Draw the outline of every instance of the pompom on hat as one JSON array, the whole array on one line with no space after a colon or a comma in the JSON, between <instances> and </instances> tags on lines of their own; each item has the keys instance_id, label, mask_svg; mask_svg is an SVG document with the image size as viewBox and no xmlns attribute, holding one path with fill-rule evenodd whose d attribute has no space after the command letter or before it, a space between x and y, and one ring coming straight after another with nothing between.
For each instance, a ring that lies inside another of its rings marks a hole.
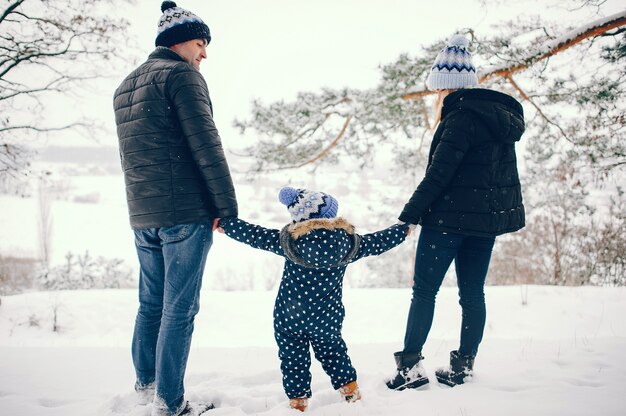
<instances>
[{"instance_id":1,"label":"pompom on hat","mask_svg":"<svg viewBox=\"0 0 626 416\"><path fill-rule=\"evenodd\" d=\"M286 205L294 223L316 218L335 218L338 210L338 203L336 199L330 195L322 192L316 192L303 189L297 189L290 187L283 187L279 193L279 201L284 205Z\"/></svg>"},{"instance_id":2,"label":"pompom on hat","mask_svg":"<svg viewBox=\"0 0 626 416\"><path fill-rule=\"evenodd\" d=\"M446 47L440 51L435 60L432 67L426 83L430 90L458 89L474 86L478 84L476 69L472 61L472 56L468 49L468 40L463 34L456 34L451 37L448 42Z\"/></svg>"},{"instance_id":3,"label":"pompom on hat","mask_svg":"<svg viewBox=\"0 0 626 416\"><path fill-rule=\"evenodd\" d=\"M209 28L202 20L202 19L191 12L176 5L175 1L163 1L161 7L163 14L159 20L155 45L169 47L173 45L195 39L206 39L207 44L211 42L211 37Z\"/></svg>"}]
</instances>

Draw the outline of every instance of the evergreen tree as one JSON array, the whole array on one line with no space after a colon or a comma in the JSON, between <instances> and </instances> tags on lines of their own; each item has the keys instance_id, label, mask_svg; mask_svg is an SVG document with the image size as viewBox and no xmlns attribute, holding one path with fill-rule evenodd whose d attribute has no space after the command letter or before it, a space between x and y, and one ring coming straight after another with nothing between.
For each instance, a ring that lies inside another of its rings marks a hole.
<instances>
[{"instance_id":1,"label":"evergreen tree","mask_svg":"<svg viewBox=\"0 0 626 416\"><path fill-rule=\"evenodd\" d=\"M588 251L612 252L611 245L623 246L626 236L618 228L624 221L615 216L616 208L624 205L624 195L617 186L626 178L626 152L624 82L626 78L626 11L602 17L603 1L571 1L571 5L586 8L592 17L585 23L548 22L537 17L504 22L491 33L476 33L470 29L464 30L471 38L482 86L507 92L524 103L527 127L522 146L525 193L529 223L527 231L503 239L498 249L516 256L524 256L533 269L511 269L511 255L494 261L493 274L496 281L528 281L554 284L625 283L602 275L624 260L619 256L595 256ZM424 47L414 55L404 54L391 63L382 66L380 84L371 90L343 89L300 93L294 102L253 103L251 118L234 122L241 132L253 129L262 138L248 151L256 162L252 169L258 172L314 166L321 163L339 163L364 167L374 165L378 153L391 153L395 159L388 173L406 184L423 173L433 124L432 116L433 96L424 86L433 58L446 42L442 40ZM399 209L403 200L399 198L393 204ZM511 273L521 273L526 277L510 277Z\"/></svg>"}]
</instances>

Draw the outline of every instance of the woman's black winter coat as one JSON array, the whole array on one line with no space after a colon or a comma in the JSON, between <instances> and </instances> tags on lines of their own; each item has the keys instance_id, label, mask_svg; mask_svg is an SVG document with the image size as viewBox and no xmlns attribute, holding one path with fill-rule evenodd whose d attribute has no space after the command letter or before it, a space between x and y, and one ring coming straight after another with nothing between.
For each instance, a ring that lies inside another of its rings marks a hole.
<instances>
[{"instance_id":1,"label":"woman's black winter coat","mask_svg":"<svg viewBox=\"0 0 626 416\"><path fill-rule=\"evenodd\" d=\"M518 230L525 225L525 216L515 150L515 143L520 140L525 128L521 103L509 96L495 91L483 89L462 89L452 93L444 99L441 121L433 137L425 176L414 192L399 218L403 221L446 232L479 236L494 236Z\"/></svg>"},{"instance_id":2,"label":"woman's black winter coat","mask_svg":"<svg viewBox=\"0 0 626 416\"><path fill-rule=\"evenodd\" d=\"M171 226L184 223L209 222L216 217L237 216L238 210L234 187L219 135L213 120L213 111L206 83L202 75L173 51L164 47L157 47L148 60L127 76L115 92L114 105L121 160L125 178L127 199L131 226L136 229Z\"/></svg>"}]
</instances>

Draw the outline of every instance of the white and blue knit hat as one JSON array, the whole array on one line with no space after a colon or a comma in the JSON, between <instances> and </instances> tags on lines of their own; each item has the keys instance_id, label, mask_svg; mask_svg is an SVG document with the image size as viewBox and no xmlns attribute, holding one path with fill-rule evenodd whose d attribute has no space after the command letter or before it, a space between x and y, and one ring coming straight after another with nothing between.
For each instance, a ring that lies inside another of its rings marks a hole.
<instances>
[{"instance_id":1,"label":"white and blue knit hat","mask_svg":"<svg viewBox=\"0 0 626 416\"><path fill-rule=\"evenodd\" d=\"M468 40L464 35L458 34L451 37L446 47L440 51L434 62L426 83L430 90L456 89L469 87L477 85L478 81L476 73L476 69L472 62L472 56L468 49Z\"/></svg>"},{"instance_id":2,"label":"white and blue knit hat","mask_svg":"<svg viewBox=\"0 0 626 416\"><path fill-rule=\"evenodd\" d=\"M211 37L209 28L198 16L187 10L177 6L174 1L163 1L161 7L163 14L159 20L155 45L169 47L173 45L195 39L206 39L207 44L211 42Z\"/></svg>"},{"instance_id":3,"label":"white and blue knit hat","mask_svg":"<svg viewBox=\"0 0 626 416\"><path fill-rule=\"evenodd\" d=\"M294 223L316 218L335 218L338 210L338 203L336 199L330 195L320 192L316 192L303 189L295 189L291 187L283 187L279 193L279 200L282 204L286 205Z\"/></svg>"}]
</instances>

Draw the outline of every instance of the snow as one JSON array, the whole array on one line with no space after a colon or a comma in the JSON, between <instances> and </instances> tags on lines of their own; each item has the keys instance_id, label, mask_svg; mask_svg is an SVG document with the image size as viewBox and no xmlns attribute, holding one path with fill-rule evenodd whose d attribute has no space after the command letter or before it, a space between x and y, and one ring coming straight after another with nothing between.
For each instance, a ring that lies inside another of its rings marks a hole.
<instances>
[{"instance_id":1,"label":"snow","mask_svg":"<svg viewBox=\"0 0 626 416\"><path fill-rule=\"evenodd\" d=\"M532 48L532 52L528 54L526 58L518 60L521 62L533 62L537 57L543 56L573 40L584 33L603 26L615 23L626 18L626 9L609 16L600 18L579 26L557 37ZM504 63L488 67L483 70L479 71L478 78L500 71L511 69L519 64Z\"/></svg>"},{"instance_id":2,"label":"snow","mask_svg":"<svg viewBox=\"0 0 626 416\"><path fill-rule=\"evenodd\" d=\"M401 349L410 298L409 281L405 289L356 289L349 286L362 274L368 274L367 259L348 268L344 298L347 314L343 331L364 397L362 403L343 404L316 360L313 365L313 394L309 415L462 415L616 415L626 412L626 363L622 358L626 345L626 288L514 286L486 288L488 320L472 383L451 389L439 386L433 379L435 369L446 364L449 351L457 347L460 319L456 288L444 287L439 294L435 321L424 354L424 367L433 381L425 391L388 392L383 380L394 371L393 352ZM134 376L129 350L137 301L136 289L112 290L33 292L0 298L0 415L51 416L114 415L149 416L151 405L141 405L133 390ZM273 301L283 259L248 247L217 234L209 256L186 379L187 399L214 401L218 406L213 415L293 415L286 407L272 326ZM72 176L68 193L52 202L52 264L62 263L65 253L82 254L86 249L94 256L119 257L136 268L136 260L124 200L123 184L120 176ZM19 221L15 218L37 218L36 195L24 199L0 194L0 225L8 238L0 239L0 252L18 254L36 253L36 221ZM285 176L278 180L244 184L238 180L238 196L243 200L242 217L274 228L283 224L286 214L276 201L276 191L289 180ZM361 227L368 217L359 192L343 190L336 186L329 191L342 196L343 213ZM74 196L98 192L98 203L79 203ZM324 183L359 189L358 184L325 177ZM398 250L386 254L396 261L411 262ZM309 186L318 189L315 178Z\"/></svg>"},{"instance_id":3,"label":"snow","mask_svg":"<svg viewBox=\"0 0 626 416\"><path fill-rule=\"evenodd\" d=\"M558 37L539 48L540 51L547 53L565 43L573 40L586 32L606 25L610 23L615 23L626 18L626 9L611 15L610 16L597 19L564 34Z\"/></svg>"},{"instance_id":4,"label":"snow","mask_svg":"<svg viewBox=\"0 0 626 416\"><path fill-rule=\"evenodd\" d=\"M393 392L385 388L383 380L393 372L393 352L401 349L411 289L361 289L349 288L351 281L368 272L363 263L351 266L346 277L344 335L359 377L363 400L354 404L342 403L317 361L313 360L313 395L309 415L416 415L626 415L626 365L623 354L626 349L626 288L589 287L487 287L488 322L472 382L449 390L434 382L434 370L446 364L449 351L457 347L460 319L456 288L444 287L439 294L435 321L425 351L424 367L433 381L426 390ZM439 8L424 8L416 2L399 2L394 8L388 1L301 3L274 0L271 7L248 1L210 8L207 2L192 1L184 6L203 16L211 16L209 24L216 35L209 62L203 68L216 104L216 120L228 151L248 144L230 124L235 117L245 117L252 97L267 101L293 98L298 91L317 91L322 87L372 88L379 78L378 64L391 61L400 53L449 35L462 26L485 30L488 24L507 18L501 10L486 14L449 6L444 20ZM137 301L136 289L24 293L0 298L0 415L51 416L116 415L149 416L151 405L140 403L132 387L135 380L129 350ZM283 260L269 254L252 250L218 235L209 257L186 379L187 399L212 401L219 406L211 415L292 415L283 392L272 326L273 300ZM119 258L136 269L137 262L128 221L122 176L86 176L94 167L85 163L84 169L74 168L67 195L57 195L52 204L52 265L61 264L67 252ZM333 175L321 166L316 172L286 173L278 180L249 183L240 175L234 175L243 218L271 227L282 226L286 214L275 201L278 189L287 183L342 195L342 213L361 228L374 225L364 196L379 202L391 189L384 173L362 182ZM1 253L27 257L38 256L37 197L25 199L0 194ZM139 4L137 11L153 16L133 23L132 30L147 54L152 48L158 9ZM101 93L84 110L101 115L104 123L113 126L110 92L120 80L103 81ZM59 120L80 110L57 104L46 117ZM103 144L115 145L113 132L97 139ZM509 15L530 6L505 4ZM118 172L117 151L113 151L115 166L103 171ZM62 183L68 172L57 172L53 178ZM242 164L232 163L233 171L243 171ZM394 24L394 30L373 30ZM64 144L71 145L71 137L64 137Z\"/></svg>"},{"instance_id":5,"label":"snow","mask_svg":"<svg viewBox=\"0 0 626 416\"><path fill-rule=\"evenodd\" d=\"M411 289L346 289L344 297L347 314L343 331L364 397L361 403L344 404L317 362L313 363L313 394L309 415L529 415L623 415L625 410L626 364L622 357L626 346L626 288L510 286L486 288L488 311L487 327L472 381L452 389L436 384L433 370L446 364L448 352L457 346L460 314L455 288L443 287L439 296L433 329L424 350L424 366L432 381L425 390L397 392L387 390L382 382L394 369L392 353L401 348ZM140 405L132 387L134 380L129 348L137 296L136 290L111 290L40 292L2 297L0 316L0 414L36 416L61 415L149 415L151 405ZM210 415L292 415L282 390L277 350L273 339L271 318L275 291L230 292L203 290L198 318L185 382L188 400L211 400L219 406ZM55 308L59 331L52 331Z\"/></svg>"}]
</instances>

